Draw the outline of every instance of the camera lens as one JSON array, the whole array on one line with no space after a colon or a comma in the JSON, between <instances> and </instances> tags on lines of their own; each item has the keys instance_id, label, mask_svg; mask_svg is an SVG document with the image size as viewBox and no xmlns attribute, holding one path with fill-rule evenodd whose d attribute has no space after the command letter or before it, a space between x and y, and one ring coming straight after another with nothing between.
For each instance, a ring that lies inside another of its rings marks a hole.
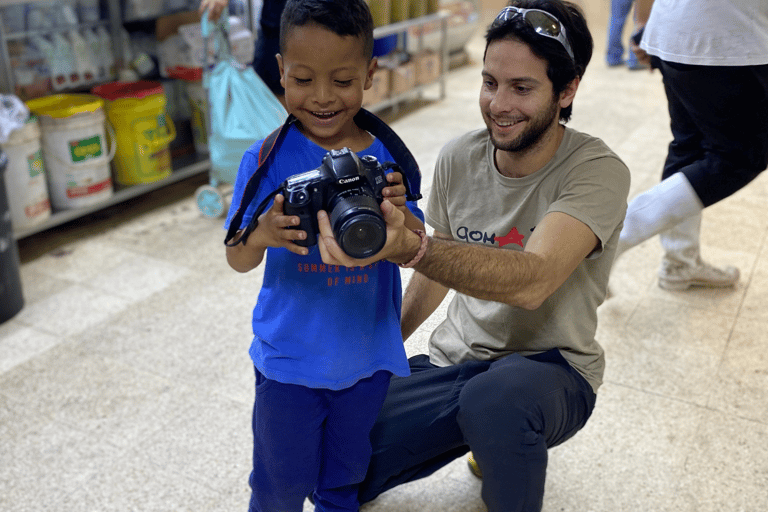
<instances>
[{"instance_id":1,"label":"camera lens","mask_svg":"<svg viewBox=\"0 0 768 512\"><path fill-rule=\"evenodd\" d=\"M330 219L335 238L344 252L354 258L364 258L374 255L382 249L386 241L386 225L377 202L370 196L361 195L341 198L331 212Z\"/></svg>"},{"instance_id":2,"label":"camera lens","mask_svg":"<svg viewBox=\"0 0 768 512\"><path fill-rule=\"evenodd\" d=\"M363 258L371 256L375 254L382 249L386 240L386 227L381 220L366 214L359 214L352 219L347 225L343 226L338 236L339 243L343 250L350 256L356 258Z\"/></svg>"}]
</instances>

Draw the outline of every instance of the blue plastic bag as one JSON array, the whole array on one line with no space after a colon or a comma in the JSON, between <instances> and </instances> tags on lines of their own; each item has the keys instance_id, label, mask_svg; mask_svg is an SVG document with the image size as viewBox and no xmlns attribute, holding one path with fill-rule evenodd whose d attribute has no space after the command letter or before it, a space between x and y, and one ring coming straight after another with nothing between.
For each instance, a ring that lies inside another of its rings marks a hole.
<instances>
[{"instance_id":1,"label":"blue plastic bag","mask_svg":"<svg viewBox=\"0 0 768 512\"><path fill-rule=\"evenodd\" d=\"M265 137L274 130L281 126L287 117L286 110L272 92L250 66L244 66L234 59L229 48L227 35L228 17L224 14L216 26L223 35L218 41L218 61L210 73L206 73L207 68L204 64L204 86L208 92L210 125L208 140L212 175L223 182L234 183L243 154L255 142ZM210 28L206 12L202 18L202 34L206 39L209 35Z\"/></svg>"}]
</instances>

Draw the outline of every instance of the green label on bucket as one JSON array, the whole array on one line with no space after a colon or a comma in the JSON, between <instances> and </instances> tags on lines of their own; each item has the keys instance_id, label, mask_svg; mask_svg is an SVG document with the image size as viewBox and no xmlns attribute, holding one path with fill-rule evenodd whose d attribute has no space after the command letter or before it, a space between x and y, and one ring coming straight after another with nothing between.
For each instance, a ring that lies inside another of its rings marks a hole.
<instances>
[{"instance_id":1,"label":"green label on bucket","mask_svg":"<svg viewBox=\"0 0 768 512\"><path fill-rule=\"evenodd\" d=\"M99 157L103 154L102 150L101 137L97 134L90 138L79 140L74 140L69 142L70 151L73 163L81 162L93 158Z\"/></svg>"},{"instance_id":2,"label":"green label on bucket","mask_svg":"<svg viewBox=\"0 0 768 512\"><path fill-rule=\"evenodd\" d=\"M42 150L38 148L38 150L27 156L28 165L29 169L29 174L30 178L35 177L43 173L44 167L43 163Z\"/></svg>"},{"instance_id":3,"label":"green label on bucket","mask_svg":"<svg viewBox=\"0 0 768 512\"><path fill-rule=\"evenodd\" d=\"M152 127L143 131L144 137L149 141L153 141L162 139L167 137L169 133L168 128L166 121L165 114L157 115L156 122L156 126L152 126Z\"/></svg>"}]
</instances>

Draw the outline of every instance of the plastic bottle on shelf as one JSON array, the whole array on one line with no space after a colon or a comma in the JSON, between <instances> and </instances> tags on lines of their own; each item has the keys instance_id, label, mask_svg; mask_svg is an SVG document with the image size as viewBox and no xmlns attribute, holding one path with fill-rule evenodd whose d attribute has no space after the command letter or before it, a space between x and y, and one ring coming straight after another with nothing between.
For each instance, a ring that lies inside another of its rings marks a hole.
<instances>
[{"instance_id":1,"label":"plastic bottle on shelf","mask_svg":"<svg viewBox=\"0 0 768 512\"><path fill-rule=\"evenodd\" d=\"M99 21L101 16L100 9L100 4L99 0L79 0L77 3L77 10L82 23L94 23Z\"/></svg>"},{"instance_id":2,"label":"plastic bottle on shelf","mask_svg":"<svg viewBox=\"0 0 768 512\"><path fill-rule=\"evenodd\" d=\"M4 32L13 33L22 32L26 29L25 14L25 4L16 4L14 5L10 5L0 8L0 13L2 17L3 24L0 28Z\"/></svg>"},{"instance_id":3,"label":"plastic bottle on shelf","mask_svg":"<svg viewBox=\"0 0 768 512\"><path fill-rule=\"evenodd\" d=\"M69 40L62 33L54 33L53 37L54 57L56 65L60 66L59 71L66 74L68 81L63 88L69 87L71 88L81 85L82 79L76 66L74 54L72 46Z\"/></svg>"},{"instance_id":4,"label":"plastic bottle on shelf","mask_svg":"<svg viewBox=\"0 0 768 512\"><path fill-rule=\"evenodd\" d=\"M73 26L79 24L79 19L76 12L75 0L63 0L59 6L58 4L58 12L55 13L56 19L61 26Z\"/></svg>"},{"instance_id":5,"label":"plastic bottle on shelf","mask_svg":"<svg viewBox=\"0 0 768 512\"><path fill-rule=\"evenodd\" d=\"M70 84L70 74L63 61L59 59L53 43L43 36L36 35L31 38L32 42L36 47L44 56L49 68L52 88L56 91L59 91L68 88Z\"/></svg>"},{"instance_id":6,"label":"plastic bottle on shelf","mask_svg":"<svg viewBox=\"0 0 768 512\"><path fill-rule=\"evenodd\" d=\"M115 60L113 49L112 39L105 27L101 26L96 29L96 35L98 39L100 51L99 58L100 66L104 68L107 77L111 78L116 75Z\"/></svg>"},{"instance_id":7,"label":"plastic bottle on shelf","mask_svg":"<svg viewBox=\"0 0 768 512\"><path fill-rule=\"evenodd\" d=\"M13 69L13 73L15 85L15 94L23 100L29 99L51 93L51 77L49 59L33 44L26 44L17 58L17 62Z\"/></svg>"},{"instance_id":8,"label":"plastic bottle on shelf","mask_svg":"<svg viewBox=\"0 0 768 512\"><path fill-rule=\"evenodd\" d=\"M122 38L123 58L123 67L117 70L117 80L120 82L137 82L140 78L139 74L130 65L133 59L134 54L129 33L124 29L120 29L120 37Z\"/></svg>"},{"instance_id":9,"label":"plastic bottle on shelf","mask_svg":"<svg viewBox=\"0 0 768 512\"><path fill-rule=\"evenodd\" d=\"M95 68L96 72L95 80L100 81L107 78L107 73L101 58L101 50L99 44L99 39L94 29L85 29L81 32L90 50Z\"/></svg>"},{"instance_id":10,"label":"plastic bottle on shelf","mask_svg":"<svg viewBox=\"0 0 768 512\"><path fill-rule=\"evenodd\" d=\"M98 66L94 55L90 45L82 35L77 30L72 30L67 34L72 44L72 51L74 59L75 67L81 80L81 85L93 84L99 76Z\"/></svg>"},{"instance_id":11,"label":"plastic bottle on shelf","mask_svg":"<svg viewBox=\"0 0 768 512\"><path fill-rule=\"evenodd\" d=\"M123 52L122 59L124 65L128 65L132 61L134 57L134 50L131 37L127 30L124 28L120 28L119 34L122 39L122 48Z\"/></svg>"},{"instance_id":12,"label":"plastic bottle on shelf","mask_svg":"<svg viewBox=\"0 0 768 512\"><path fill-rule=\"evenodd\" d=\"M45 31L53 29L56 25L55 6L55 2L41 2L29 3L25 5L25 18L26 30L32 31L37 30Z\"/></svg>"}]
</instances>

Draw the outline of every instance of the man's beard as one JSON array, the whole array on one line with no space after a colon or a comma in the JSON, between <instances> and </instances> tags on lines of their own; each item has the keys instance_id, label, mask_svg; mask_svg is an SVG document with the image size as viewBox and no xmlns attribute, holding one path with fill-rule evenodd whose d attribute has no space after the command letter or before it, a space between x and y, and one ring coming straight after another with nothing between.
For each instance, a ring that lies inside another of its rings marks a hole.
<instances>
[{"instance_id":1,"label":"man's beard","mask_svg":"<svg viewBox=\"0 0 768 512\"><path fill-rule=\"evenodd\" d=\"M529 119L529 126L519 135L514 140L507 142L500 141L495 138L492 129L489 125L492 121L487 120L486 123L491 140L495 148L502 151L513 152L522 152L537 144L552 125L555 118L558 115L557 104L554 100L548 108L535 117Z\"/></svg>"}]
</instances>

